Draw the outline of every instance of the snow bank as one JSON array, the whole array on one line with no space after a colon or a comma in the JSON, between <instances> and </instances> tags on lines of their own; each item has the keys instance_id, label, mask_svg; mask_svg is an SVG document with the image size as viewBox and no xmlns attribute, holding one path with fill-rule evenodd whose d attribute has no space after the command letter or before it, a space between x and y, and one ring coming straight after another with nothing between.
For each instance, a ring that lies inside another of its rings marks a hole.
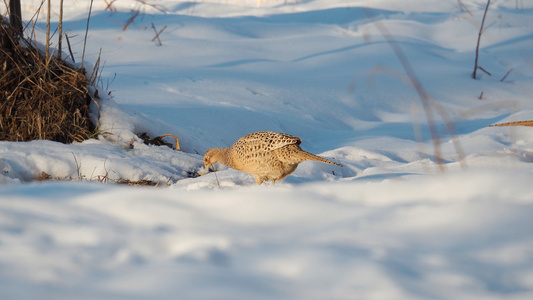
<instances>
[{"instance_id":1,"label":"snow bank","mask_svg":"<svg viewBox=\"0 0 533 300\"><path fill-rule=\"evenodd\" d=\"M57 299L81 298L120 299L126 298L189 299L345 299L353 297L367 299L525 299L533 296L530 278L532 273L533 241L529 228L533 225L530 217L533 212L533 192L529 186L533 176L530 172L502 172L497 170L453 173L432 177L412 177L399 181L337 183L333 189L329 184L267 186L190 191L181 188L159 189L115 187L84 183L61 183L3 187L0 203L0 232L1 294L3 299L47 297Z\"/></svg>"}]
</instances>

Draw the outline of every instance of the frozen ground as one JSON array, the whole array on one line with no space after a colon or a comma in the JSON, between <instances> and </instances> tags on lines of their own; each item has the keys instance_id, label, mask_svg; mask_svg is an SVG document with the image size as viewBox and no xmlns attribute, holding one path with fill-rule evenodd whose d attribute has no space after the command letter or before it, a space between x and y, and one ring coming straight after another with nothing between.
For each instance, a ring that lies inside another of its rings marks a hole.
<instances>
[{"instance_id":1,"label":"frozen ground","mask_svg":"<svg viewBox=\"0 0 533 300\"><path fill-rule=\"evenodd\" d=\"M492 1L481 43L480 64L491 73L472 80L475 44L486 1L464 0L357 1L337 0L281 1L148 1L152 6L136 1L118 0L112 3L116 11L105 10L106 2L96 0L93 7L85 64L95 63L101 50L102 70L99 94L112 93L99 102L101 138L67 146L44 140L27 143L0 143L0 299L533 299L533 194L532 183L533 129L517 127L486 127L499 122L533 119L533 17L533 5L528 1ZM262 129L299 135L304 149L342 163L344 168L305 161L282 184L255 186L251 176L219 166L220 188L213 174L188 178L202 166L202 153L210 147L226 147L245 134ZM432 137L421 102L407 82L401 63L377 27L384 26L406 56L424 88L439 105L433 111L445 173L437 166ZM89 0L70 1L65 10L76 62L80 63ZM143 145L135 135L144 131L153 136L170 133L179 137L182 150ZM160 188L142 188L99 183L104 177L109 183L120 179L160 181ZM43 173L72 181L33 182ZM29 17L40 2L25 1L23 11ZM155 43L153 25L160 33L161 47ZM137 10L141 12L126 29L122 28ZM455 137L446 128L447 122L454 125ZM133 137L135 149L124 149Z\"/></svg>"}]
</instances>

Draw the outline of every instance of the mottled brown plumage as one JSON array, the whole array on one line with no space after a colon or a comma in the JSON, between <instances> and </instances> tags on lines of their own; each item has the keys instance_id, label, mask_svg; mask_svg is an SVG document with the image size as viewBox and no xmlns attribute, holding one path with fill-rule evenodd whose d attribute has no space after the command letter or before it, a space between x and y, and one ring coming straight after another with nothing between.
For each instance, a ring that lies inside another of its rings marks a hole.
<instances>
[{"instance_id":1,"label":"mottled brown plumage","mask_svg":"<svg viewBox=\"0 0 533 300\"><path fill-rule=\"evenodd\" d=\"M253 176L257 184L267 181L278 181L283 179L296 170L298 164L306 160L312 160L342 166L342 165L310 153L305 151L300 148L301 140L297 137L286 134L267 131L261 131L249 134L241 138L229 148L214 148L207 150L204 156L204 163L206 170L217 162L232 168L249 174Z\"/></svg>"}]
</instances>

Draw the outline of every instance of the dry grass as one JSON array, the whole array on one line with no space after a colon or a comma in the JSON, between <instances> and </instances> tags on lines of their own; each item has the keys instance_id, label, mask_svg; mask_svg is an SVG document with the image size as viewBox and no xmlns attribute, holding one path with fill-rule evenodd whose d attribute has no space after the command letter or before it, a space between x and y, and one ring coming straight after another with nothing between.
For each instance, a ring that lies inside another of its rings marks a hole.
<instances>
[{"instance_id":1,"label":"dry grass","mask_svg":"<svg viewBox=\"0 0 533 300\"><path fill-rule=\"evenodd\" d=\"M50 175L43 171L39 175L35 177L35 181L83 181L83 180L92 182L105 183L110 183L126 185L135 186L165 187L170 185L171 177L165 182L163 181L153 181L144 179L136 181L131 180L122 178L112 180L107 176L98 176L93 179L88 179L70 176L62 177L54 177Z\"/></svg>"},{"instance_id":2,"label":"dry grass","mask_svg":"<svg viewBox=\"0 0 533 300\"><path fill-rule=\"evenodd\" d=\"M61 60L51 56L47 60L46 56L28 41L24 40L19 43L12 42L12 46L8 46L3 42L0 48L0 140L15 141L27 141L39 139L44 139L67 143L84 140L90 137L95 131L95 127L88 118L89 114L88 105L92 99L87 87L88 82L83 68L76 69ZM2 39L10 38L6 21L0 18L0 34Z\"/></svg>"}]
</instances>

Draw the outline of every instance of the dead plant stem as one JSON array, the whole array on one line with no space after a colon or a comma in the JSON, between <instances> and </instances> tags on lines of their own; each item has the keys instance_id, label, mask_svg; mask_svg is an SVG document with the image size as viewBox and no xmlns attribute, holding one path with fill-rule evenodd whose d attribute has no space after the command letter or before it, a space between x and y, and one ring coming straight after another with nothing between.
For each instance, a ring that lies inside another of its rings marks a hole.
<instances>
[{"instance_id":1,"label":"dead plant stem","mask_svg":"<svg viewBox=\"0 0 533 300\"><path fill-rule=\"evenodd\" d=\"M46 59L46 68L48 68L49 57L49 53L50 35L50 26L51 4L51 0L48 0L47 3L47 21L46 40L46 51L45 55Z\"/></svg>"},{"instance_id":2,"label":"dead plant stem","mask_svg":"<svg viewBox=\"0 0 533 300\"><path fill-rule=\"evenodd\" d=\"M384 37L398 58L407 75L411 81L412 85L419 96L421 100L422 107L423 107L427 122L433 142L435 159L441 171L445 171L444 162L440 147L440 140L437 129L435 125L435 121L432 110L429 103L429 96L425 90L421 85L420 81L416 75L416 74L410 65L406 56L385 27L379 22L375 22L378 29Z\"/></svg>"},{"instance_id":3,"label":"dead plant stem","mask_svg":"<svg viewBox=\"0 0 533 300\"><path fill-rule=\"evenodd\" d=\"M58 59L61 60L62 56L62 41L63 35L62 37L63 31L62 29L63 25L63 1L65 0L60 0L60 11L59 18L58 31L59 35L58 42Z\"/></svg>"},{"instance_id":4,"label":"dead plant stem","mask_svg":"<svg viewBox=\"0 0 533 300\"><path fill-rule=\"evenodd\" d=\"M484 24L486 17L489 5L490 5L490 0L488 0L485 9L480 28L478 35L477 43L476 47L475 62L474 70L472 76L475 79L477 79L477 71L478 67L479 49L481 37L483 32Z\"/></svg>"},{"instance_id":5,"label":"dead plant stem","mask_svg":"<svg viewBox=\"0 0 533 300\"><path fill-rule=\"evenodd\" d=\"M82 55L82 59L80 68L83 68L85 55L87 39L88 35L89 26L91 15L93 4L93 0L91 0L89 10L87 21L86 29L85 33L83 50Z\"/></svg>"},{"instance_id":6,"label":"dead plant stem","mask_svg":"<svg viewBox=\"0 0 533 300\"><path fill-rule=\"evenodd\" d=\"M140 11L138 10L136 10L134 14L129 18L125 25L123 25L123 31L126 31L129 26L138 15L139 15Z\"/></svg>"},{"instance_id":7,"label":"dead plant stem","mask_svg":"<svg viewBox=\"0 0 533 300\"><path fill-rule=\"evenodd\" d=\"M74 63L75 63L75 60L71 46L68 36L69 35L65 35L65 36L67 43L68 48L70 55L71 58Z\"/></svg>"},{"instance_id":8,"label":"dead plant stem","mask_svg":"<svg viewBox=\"0 0 533 300\"><path fill-rule=\"evenodd\" d=\"M450 120L444 108L436 101L432 99L422 85L415 72L411 66L407 57L384 25L380 22L375 22L375 25L388 43L398 58L411 83L411 85L417 93L420 99L424 112L432 140L434 151L434 155L440 171L445 171L445 167L440 146L440 140L437 128L435 122L435 118L432 110L435 109L445 123L448 133L452 136L452 140L457 154L463 168L465 167L463 151L455 132L453 124ZM370 14L368 10L366 14Z\"/></svg>"},{"instance_id":9,"label":"dead plant stem","mask_svg":"<svg viewBox=\"0 0 533 300\"><path fill-rule=\"evenodd\" d=\"M512 68L501 78L500 82L503 82L513 70L513 68Z\"/></svg>"},{"instance_id":10,"label":"dead plant stem","mask_svg":"<svg viewBox=\"0 0 533 300\"><path fill-rule=\"evenodd\" d=\"M73 155L76 166L77 175L78 179L82 180L81 179L81 175L80 168L81 168L79 164L78 163L77 159L73 152L72 151L72 155Z\"/></svg>"},{"instance_id":11,"label":"dead plant stem","mask_svg":"<svg viewBox=\"0 0 533 300\"><path fill-rule=\"evenodd\" d=\"M220 183L216 172L213 166L213 172L215 176L217 183L218 187L220 187Z\"/></svg>"}]
</instances>

